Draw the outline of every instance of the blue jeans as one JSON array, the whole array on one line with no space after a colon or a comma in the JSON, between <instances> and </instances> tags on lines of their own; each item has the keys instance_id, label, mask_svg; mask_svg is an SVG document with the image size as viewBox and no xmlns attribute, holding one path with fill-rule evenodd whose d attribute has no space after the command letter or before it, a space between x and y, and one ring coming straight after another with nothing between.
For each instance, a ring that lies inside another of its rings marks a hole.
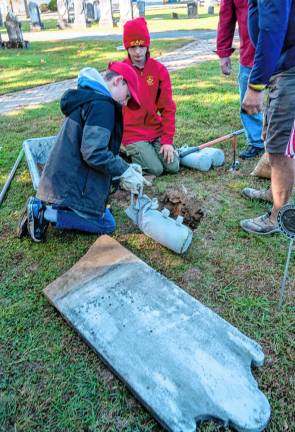
<instances>
[{"instance_id":1,"label":"blue jeans","mask_svg":"<svg viewBox=\"0 0 295 432\"><path fill-rule=\"evenodd\" d=\"M262 126L263 118L262 113L258 113L253 115L250 115L244 112L240 111L240 117L244 128L247 141L249 146L253 146L259 148L264 148L264 144L261 137L262 131ZM240 105L242 105L242 102L247 89L248 81L251 70L251 67L246 67L240 64L238 79L239 83L240 99Z\"/></svg>"},{"instance_id":2,"label":"blue jeans","mask_svg":"<svg viewBox=\"0 0 295 432\"><path fill-rule=\"evenodd\" d=\"M97 234L109 234L113 232L116 228L116 223L114 218L110 210L106 207L104 214L96 220L92 219L87 219L80 216L74 212L69 209L63 209L55 207L57 210L57 221L54 227L58 229L75 230Z\"/></svg>"}]
</instances>

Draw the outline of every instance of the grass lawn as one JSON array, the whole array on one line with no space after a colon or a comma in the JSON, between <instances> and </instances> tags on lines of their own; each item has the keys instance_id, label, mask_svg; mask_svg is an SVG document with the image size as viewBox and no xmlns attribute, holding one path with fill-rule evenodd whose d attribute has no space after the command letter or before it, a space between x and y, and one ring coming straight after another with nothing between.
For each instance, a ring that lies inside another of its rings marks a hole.
<instances>
[{"instance_id":1,"label":"grass lawn","mask_svg":"<svg viewBox=\"0 0 295 432\"><path fill-rule=\"evenodd\" d=\"M149 29L152 31L181 30L215 30L217 27L219 7L215 7L215 15L208 15L206 7L199 7L198 12L199 10L198 18L188 18L187 13L187 7L171 4L169 8L162 8L147 9L145 18L148 22ZM53 31L57 31L57 18L52 18L52 13L49 19L46 14L42 14L41 18L44 24L45 30ZM105 32L105 29L101 28L99 24L93 23L90 28L85 29L85 34L88 31L98 30L100 32ZM29 20L20 18L22 25L22 29L25 33L30 30ZM177 12L179 19L173 19L172 12ZM0 32L4 32L6 31L4 27L0 28ZM119 19L119 14L115 13L114 17ZM118 28L114 28L113 31L118 33ZM108 34L111 30L113 29L108 29Z\"/></svg>"},{"instance_id":2,"label":"grass lawn","mask_svg":"<svg viewBox=\"0 0 295 432\"><path fill-rule=\"evenodd\" d=\"M97 237L71 233L59 232L49 229L47 243L35 245L27 237L21 241L15 238L15 229L21 208L33 192L27 166L23 160L0 211L1 252L0 269L0 300L1 304L0 329L0 432L72 432L76 431L107 432L161 432L161 428L127 390L106 368L73 330L67 325L42 294L42 289L71 267L88 249ZM260 186L266 183L248 176L256 161L244 162L237 175L228 173L232 155L228 143L225 147L226 163L224 167L205 173L184 169L176 176L164 176L156 180L153 193L157 195L170 186L183 185L202 201L205 216L195 233L191 248L185 256L178 256L143 235L125 216L122 203L114 200L112 204L119 226L114 238L167 277L262 345L266 358L264 367L253 371L259 386L269 399L272 410L272 418L267 432L295 431L294 411L294 312L292 308L295 274L292 262L285 304L281 310L277 310L278 290L287 252L287 240L279 235L263 238L248 235L239 228L239 219L260 214L265 211L265 204L246 201L238 193L245 185ZM240 128L238 113L239 104L235 79L220 78L217 61L200 65L172 74L175 98L178 107L176 144L198 144ZM27 138L52 135L58 131L62 119L57 103L0 117L1 142L0 147L0 182L2 186L23 142ZM201 425L200 431L222 431L217 425L208 422ZM186 277L193 268L195 279ZM242 137L239 145L245 144Z\"/></svg>"},{"instance_id":3,"label":"grass lawn","mask_svg":"<svg viewBox=\"0 0 295 432\"><path fill-rule=\"evenodd\" d=\"M100 70L104 70L110 60L121 60L126 57L126 52L115 50L119 43L115 41L65 41L61 42L32 42L27 50L6 50L0 51L0 72L1 76L0 89L0 94L10 92L65 79L76 77L81 68L87 66L93 66ZM189 39L172 39L170 40L156 40L152 42L151 52L153 56L157 57L166 52L171 51L184 45L190 41Z\"/></svg>"}]
</instances>

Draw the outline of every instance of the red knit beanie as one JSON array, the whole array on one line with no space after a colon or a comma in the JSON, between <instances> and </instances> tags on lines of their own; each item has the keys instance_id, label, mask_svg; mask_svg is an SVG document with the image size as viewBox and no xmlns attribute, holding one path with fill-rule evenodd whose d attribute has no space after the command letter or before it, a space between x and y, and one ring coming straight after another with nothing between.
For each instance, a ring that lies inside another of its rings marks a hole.
<instances>
[{"instance_id":1,"label":"red knit beanie","mask_svg":"<svg viewBox=\"0 0 295 432\"><path fill-rule=\"evenodd\" d=\"M150 47L150 36L145 19L142 16L133 20L127 21L124 26L123 31L123 41L125 49L132 47L139 46L143 46Z\"/></svg>"}]
</instances>

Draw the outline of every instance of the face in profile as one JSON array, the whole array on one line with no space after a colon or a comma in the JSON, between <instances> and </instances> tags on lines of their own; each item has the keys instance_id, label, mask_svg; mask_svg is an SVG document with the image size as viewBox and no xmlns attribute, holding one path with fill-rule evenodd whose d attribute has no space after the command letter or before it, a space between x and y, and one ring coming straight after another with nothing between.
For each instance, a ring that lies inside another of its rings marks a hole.
<instances>
[{"instance_id":1,"label":"face in profile","mask_svg":"<svg viewBox=\"0 0 295 432\"><path fill-rule=\"evenodd\" d=\"M130 93L127 83L123 78L121 75L113 78L110 84L109 88L111 92L113 99L117 102L123 106L126 106L131 96Z\"/></svg>"}]
</instances>

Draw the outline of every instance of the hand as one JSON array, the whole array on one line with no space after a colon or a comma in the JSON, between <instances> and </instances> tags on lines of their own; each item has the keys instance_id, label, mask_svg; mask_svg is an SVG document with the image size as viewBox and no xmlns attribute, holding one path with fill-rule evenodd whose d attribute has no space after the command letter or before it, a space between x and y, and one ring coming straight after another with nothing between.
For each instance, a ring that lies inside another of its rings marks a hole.
<instances>
[{"instance_id":1,"label":"hand","mask_svg":"<svg viewBox=\"0 0 295 432\"><path fill-rule=\"evenodd\" d=\"M164 144L162 145L161 146L160 151L159 153L163 155L164 160L168 163L172 163L174 160L174 155L175 151L173 145L168 144Z\"/></svg>"},{"instance_id":2,"label":"hand","mask_svg":"<svg viewBox=\"0 0 295 432\"><path fill-rule=\"evenodd\" d=\"M144 178L141 173L142 170L140 165L136 164L131 164L127 170L121 175L120 180L121 185L123 189L128 190L133 193L137 194L143 189L143 185L145 184L149 186L152 184Z\"/></svg>"},{"instance_id":3,"label":"hand","mask_svg":"<svg viewBox=\"0 0 295 432\"><path fill-rule=\"evenodd\" d=\"M263 91L259 92L252 89L248 87L243 100L242 105L242 109L243 109L250 115L252 115L262 111L264 95Z\"/></svg>"},{"instance_id":4,"label":"hand","mask_svg":"<svg viewBox=\"0 0 295 432\"><path fill-rule=\"evenodd\" d=\"M231 67L231 61L230 57L222 57L224 58L220 58L220 66L221 70L224 75L230 75L231 73L232 68Z\"/></svg>"}]
</instances>

